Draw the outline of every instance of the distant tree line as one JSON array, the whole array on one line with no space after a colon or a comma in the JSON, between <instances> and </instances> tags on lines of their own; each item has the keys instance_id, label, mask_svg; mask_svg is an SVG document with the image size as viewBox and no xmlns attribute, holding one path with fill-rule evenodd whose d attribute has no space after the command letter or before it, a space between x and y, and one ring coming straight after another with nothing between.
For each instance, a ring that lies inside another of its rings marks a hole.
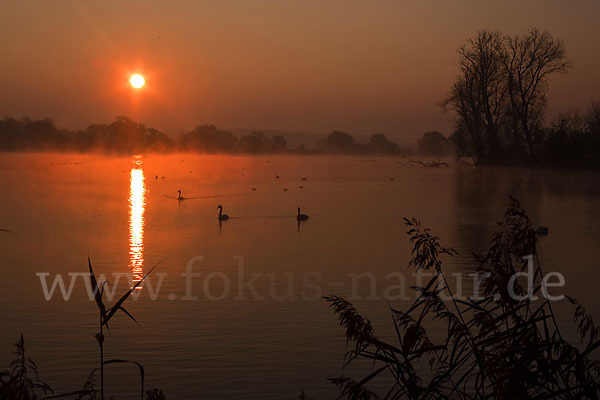
<instances>
[{"instance_id":1,"label":"distant tree line","mask_svg":"<svg viewBox=\"0 0 600 400\"><path fill-rule=\"evenodd\" d=\"M59 151L100 152L112 154L133 154L147 152L161 152L188 151L213 154L275 154L294 153L305 154L309 153L330 154L366 154L389 155L399 154L403 152L398 145L390 141L382 134L372 134L366 144L356 142L353 136L347 133L335 131L317 145L316 151L309 151L303 146L294 149L290 149L284 136L279 134L269 136L262 132L256 131L238 137L230 132L218 129L215 125L199 125L175 138L123 116L119 116L111 124L93 124L82 130L72 131L57 128L51 119L34 120L27 117L19 119L6 117L0 121L0 151Z\"/></svg>"},{"instance_id":2,"label":"distant tree line","mask_svg":"<svg viewBox=\"0 0 600 400\"><path fill-rule=\"evenodd\" d=\"M453 153L453 144L451 140L438 131L430 131L424 133L418 140L417 144L418 146L418 153L423 155L432 156L444 156L449 155Z\"/></svg>"},{"instance_id":3,"label":"distant tree line","mask_svg":"<svg viewBox=\"0 0 600 400\"><path fill-rule=\"evenodd\" d=\"M243 136L239 137L230 132L220 130L213 125L199 125L192 130L181 135L177 148L181 150L194 151L213 154L220 153L272 154L285 153L289 151L287 143L284 137L280 134L276 134L269 137L264 133L260 131L255 131Z\"/></svg>"},{"instance_id":4,"label":"distant tree line","mask_svg":"<svg viewBox=\"0 0 600 400\"><path fill-rule=\"evenodd\" d=\"M534 28L522 35L507 35L497 31L481 31L460 48L458 63L460 74L454 83L449 94L442 102L443 107L456 113L456 130L451 138L459 155L471 157L477 164L509 163L521 163L556 165L561 164L592 166L600 166L600 131L597 124L600 108L597 103L592 104L584 116L572 115L563 116L549 127L544 126L549 84L547 79L553 74L566 73L572 64L567 57L564 43L547 32L542 32Z\"/></svg>"},{"instance_id":5,"label":"distant tree line","mask_svg":"<svg viewBox=\"0 0 600 400\"><path fill-rule=\"evenodd\" d=\"M174 148L176 144L173 139L157 130L131 120L121 116L109 124L93 124L81 131L71 131L57 128L51 119L33 120L27 117L17 119L6 117L0 121L0 151L55 151L102 152L120 154L133 154L145 151L166 151Z\"/></svg>"},{"instance_id":6,"label":"distant tree line","mask_svg":"<svg viewBox=\"0 0 600 400\"><path fill-rule=\"evenodd\" d=\"M328 154L360 154L390 155L405 154L406 150L401 149L398 145L386 138L385 135L378 133L373 134L369 137L369 141L365 144L356 142L353 136L347 133L339 131L333 131L326 139L320 142L317 146L317 152Z\"/></svg>"}]
</instances>

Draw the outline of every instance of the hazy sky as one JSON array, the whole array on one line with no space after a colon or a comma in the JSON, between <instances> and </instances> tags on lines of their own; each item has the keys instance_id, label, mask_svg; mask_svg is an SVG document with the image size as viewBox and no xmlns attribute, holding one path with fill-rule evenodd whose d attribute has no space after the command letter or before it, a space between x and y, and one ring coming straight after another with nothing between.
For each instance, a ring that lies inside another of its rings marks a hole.
<instances>
[{"instance_id":1,"label":"hazy sky","mask_svg":"<svg viewBox=\"0 0 600 400\"><path fill-rule=\"evenodd\" d=\"M380 132L398 140L410 141L426 130L438 129L448 134L452 127L451 115L444 115L436 104L446 94L456 74L456 49L480 28L496 29L517 34L535 25L564 40L575 67L568 74L553 79L550 96L549 118L561 110L585 107L592 99L600 99L600 0L407 1L323 0L69 1L1 1L0 6L0 114L13 116L52 117L59 126L79 128L91 122L107 122L122 113L167 132L178 132L203 122L229 128L263 128L302 131L327 132L337 129L359 134ZM140 71L147 79L147 86L136 94L128 84L129 74Z\"/></svg>"}]
</instances>

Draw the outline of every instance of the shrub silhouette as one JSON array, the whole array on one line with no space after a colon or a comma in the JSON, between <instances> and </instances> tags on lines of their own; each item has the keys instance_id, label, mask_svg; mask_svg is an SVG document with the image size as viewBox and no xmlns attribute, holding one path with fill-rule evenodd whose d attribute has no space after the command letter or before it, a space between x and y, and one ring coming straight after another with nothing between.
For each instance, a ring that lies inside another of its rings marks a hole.
<instances>
[{"instance_id":1,"label":"shrub silhouette","mask_svg":"<svg viewBox=\"0 0 600 400\"><path fill-rule=\"evenodd\" d=\"M0 399L37 400L48 394L53 393L49 385L40 380L38 373L38 367L32 359L26 356L24 339L22 334L16 344L15 360L11 362L10 369L0 372Z\"/></svg>"},{"instance_id":2,"label":"shrub silhouette","mask_svg":"<svg viewBox=\"0 0 600 400\"><path fill-rule=\"evenodd\" d=\"M106 365L117 364L132 364L138 368L140 375L140 398L144 399L144 381L145 375L144 368L139 362L119 359L104 360L104 344L105 338L104 329L108 329L108 323L117 312L121 312L137 323L135 319L123 306L127 299L143 282L156 266L152 267L140 280L136 282L121 296L117 302L110 307L105 306L103 299L105 282L97 282L91 261L88 257L89 276L99 314L99 331L95 336L99 346L100 354L99 366L91 372L82 389L74 392L60 394L42 398L49 399L77 396L79 400L94 400L98 398L104 400L104 369ZM24 340L22 335L16 345L17 349L16 353L17 359L11 363L11 369L0 373L0 399L38 400L41 392L45 395L53 392L50 387L39 379L37 371L37 365L30 359L25 356ZM148 399L153 400L165 399L164 393L157 389L153 389L145 392ZM100 369L100 390L96 388L95 374Z\"/></svg>"},{"instance_id":3,"label":"shrub silhouette","mask_svg":"<svg viewBox=\"0 0 600 400\"><path fill-rule=\"evenodd\" d=\"M580 347L569 343L563 338L550 301L534 302L528 297L518 301L509 295L507 283L512 275L527 268L523 255L536 255L536 237L526 213L516 199L512 199L497 233L493 235L488 253L475 258L480 273L489 274L481 286L481 299L458 299L454 297L444 275L442 257L454 256L455 250L440 245L439 238L413 218L405 220L413 249L409 267L433 272L433 276L423 287L416 287L417 298L407 310L391 309L396 338L392 343L378 339L369 320L362 316L351 303L338 296L325 297L337 315L353 348L346 354L344 370L357 359L370 360L373 366L370 374L358 380L343 375L331 381L341 389L341 395L351 399L368 399L376 397L368 388L368 383L385 372L393 380L385 399L428 399L449 398L472 399L492 398L505 399L597 399L600 388L600 362L589 357L600 347L600 330L583 308L572 297L567 299L575 305L575 318L581 339ZM433 323L443 324L446 328L445 337L437 343L428 336L427 325ZM534 295L541 290L540 280L543 275L539 261L534 270L535 283L530 292ZM514 284L516 294L528 293L530 289ZM440 294L447 290L453 300L443 301Z\"/></svg>"}]
</instances>

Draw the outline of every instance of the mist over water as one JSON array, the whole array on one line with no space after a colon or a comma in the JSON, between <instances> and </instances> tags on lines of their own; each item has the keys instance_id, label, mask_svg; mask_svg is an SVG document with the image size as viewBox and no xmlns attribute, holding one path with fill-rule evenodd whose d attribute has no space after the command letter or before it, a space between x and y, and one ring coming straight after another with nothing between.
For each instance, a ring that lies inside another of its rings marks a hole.
<instances>
[{"instance_id":1,"label":"mist over water","mask_svg":"<svg viewBox=\"0 0 600 400\"><path fill-rule=\"evenodd\" d=\"M596 290L591 283L599 280L600 186L595 172L454 166L447 168L427 168L388 157L226 156L181 154L122 157L52 153L48 154L5 154L0 159L1 215L0 226L16 233L3 235L0 241L0 270L0 312L4 320L0 340L0 363L8 366L13 343L21 332L26 337L28 354L38 362L43 378L59 391L78 390L97 363L96 331L97 315L94 303L89 301L82 278L76 282L69 302L57 296L46 302L37 273L62 274L85 272L88 253L97 274L132 273L137 276L159 262L151 282L156 286L160 274L165 274L157 300L151 302L144 287L138 300L127 304L140 326L120 314L107 335L106 353L109 358L135 359L145 365L148 385L161 387L170 398L183 399L236 397L262 399L296 398L302 389L316 398L333 398L338 391L324 379L338 375L346 344L342 330L324 300L304 299L302 294L314 295L320 291L302 281L306 274L319 273L308 280L325 295L358 296L353 303L371 319L379 337L392 336L389 312L383 294L388 273L400 272L411 278L407 266L411 250L402 217L417 217L460 254L444 266L448 275L454 272L472 272L471 252L483 252L508 202L509 193L519 198L535 224L549 227L550 235L539 239L539 253L545 272L558 271L566 277L564 293L574 295L594 312ZM137 392L136 371L121 366L107 369L107 393L133 399ZM181 276L191 258L203 256L193 264L192 294L199 298L186 301L186 280ZM255 273L254 293L247 289L239 295L240 255L245 282ZM374 297L370 279L360 279L354 288L351 275L370 271L377 279ZM570 309L560 302L554 304L562 321L571 322ZM221 300L209 299L225 292L223 276L230 278L230 293ZM216 206L221 205L231 218L219 225ZM296 219L297 206L311 218L299 225ZM187 200L176 200L178 189ZM395 300L395 306L409 303Z\"/></svg>"}]
</instances>

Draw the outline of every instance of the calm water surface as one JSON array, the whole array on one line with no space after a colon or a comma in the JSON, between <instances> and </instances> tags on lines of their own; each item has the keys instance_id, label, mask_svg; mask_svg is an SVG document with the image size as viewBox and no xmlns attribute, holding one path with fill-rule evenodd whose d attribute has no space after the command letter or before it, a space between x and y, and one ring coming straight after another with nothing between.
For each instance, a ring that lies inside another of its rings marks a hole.
<instances>
[{"instance_id":1,"label":"calm water surface","mask_svg":"<svg viewBox=\"0 0 600 400\"><path fill-rule=\"evenodd\" d=\"M113 281L115 272L137 279L153 265L160 263L149 281L155 288L163 277L155 302L150 299L147 283L136 301L128 300L127 309L139 320L139 326L121 314L114 319L106 341L106 357L137 360L146 367L147 385L160 387L173 399L215 398L293 399L303 390L314 398L333 398L337 392L325 379L338 375L346 348L342 330L324 301L315 298L322 294L353 296L358 309L371 319L378 335L385 338L392 334L387 300L383 298L390 272L402 272L410 285L410 271L406 269L410 251L402 218L416 216L442 238L442 243L456 248L461 254L444 265L447 273L473 271L470 253L483 251L512 194L518 197L536 224L550 227L550 235L540 238L539 249L544 272L561 271L566 277L565 293L576 296L597 316L597 286L600 276L600 178L592 172L459 167L425 168L392 158L264 157L176 155L123 158L87 155L5 154L0 157L0 226L16 233L0 232L0 312L3 320L0 335L0 366L7 366L18 334L25 335L27 350L40 367L42 377L58 391L78 390L98 361L95 333L98 318L95 304L88 299L83 277L76 278L68 302L57 293L47 302L37 273L48 273L49 285L58 273L69 279L68 273L85 272L88 253L97 271ZM138 383L135 370L127 366L107 367L108 391L121 399L136 398ZM556 303L562 323L569 324L572 310L563 302ZM198 256L192 267L197 274L187 286L183 275L190 260ZM216 207L221 204L232 218L219 225ZM298 227L295 216L298 205L311 219ZM352 275L371 271L375 280L363 276L354 286ZM127 277L116 287L119 293L128 288ZM176 201L178 189L189 200ZM391 302L398 308L406 304L399 300Z\"/></svg>"}]
</instances>

